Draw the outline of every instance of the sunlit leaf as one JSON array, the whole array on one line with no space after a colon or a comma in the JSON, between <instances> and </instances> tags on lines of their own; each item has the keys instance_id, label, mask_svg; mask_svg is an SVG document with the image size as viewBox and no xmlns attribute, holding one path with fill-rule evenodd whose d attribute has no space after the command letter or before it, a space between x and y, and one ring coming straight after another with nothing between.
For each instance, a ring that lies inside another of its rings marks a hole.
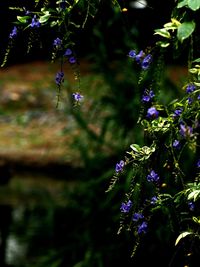
<instances>
[{"instance_id":1,"label":"sunlit leaf","mask_svg":"<svg viewBox=\"0 0 200 267\"><path fill-rule=\"evenodd\" d=\"M49 12L46 12L46 14L40 17L39 21L40 23L44 23L47 22L51 15Z\"/></svg>"},{"instance_id":2,"label":"sunlit leaf","mask_svg":"<svg viewBox=\"0 0 200 267\"><path fill-rule=\"evenodd\" d=\"M131 144L130 146L132 150L138 153L141 149L139 145L137 144Z\"/></svg>"},{"instance_id":3,"label":"sunlit leaf","mask_svg":"<svg viewBox=\"0 0 200 267\"><path fill-rule=\"evenodd\" d=\"M186 39L192 34L194 30L196 25L195 22L191 21L193 22L185 22L180 25L177 30L177 36L178 40L182 42Z\"/></svg>"},{"instance_id":4,"label":"sunlit leaf","mask_svg":"<svg viewBox=\"0 0 200 267\"><path fill-rule=\"evenodd\" d=\"M178 25L179 27L181 23L177 20L173 18L172 17L171 22L164 24L164 28L166 28L168 30L173 30L177 29Z\"/></svg>"},{"instance_id":5,"label":"sunlit leaf","mask_svg":"<svg viewBox=\"0 0 200 267\"><path fill-rule=\"evenodd\" d=\"M193 62L198 63L200 63L200 58L198 58L193 61Z\"/></svg>"},{"instance_id":6,"label":"sunlit leaf","mask_svg":"<svg viewBox=\"0 0 200 267\"><path fill-rule=\"evenodd\" d=\"M200 219L198 219L198 218L193 216L192 218L195 223L200 224Z\"/></svg>"},{"instance_id":7,"label":"sunlit leaf","mask_svg":"<svg viewBox=\"0 0 200 267\"><path fill-rule=\"evenodd\" d=\"M182 233L178 236L178 237L175 242L175 246L178 244L181 239L186 237L188 235L194 234L191 232L184 232Z\"/></svg>"},{"instance_id":8,"label":"sunlit leaf","mask_svg":"<svg viewBox=\"0 0 200 267\"><path fill-rule=\"evenodd\" d=\"M22 16L24 17L20 16L17 16L17 20L22 23L24 24L28 22L26 21L31 17L27 16Z\"/></svg>"},{"instance_id":9,"label":"sunlit leaf","mask_svg":"<svg viewBox=\"0 0 200 267\"><path fill-rule=\"evenodd\" d=\"M200 190L195 190L188 195L188 200L194 199L192 200L196 201L196 200L200 195Z\"/></svg>"},{"instance_id":10,"label":"sunlit leaf","mask_svg":"<svg viewBox=\"0 0 200 267\"><path fill-rule=\"evenodd\" d=\"M189 72L194 74L198 72L199 71L195 68L191 68L190 70L189 68Z\"/></svg>"},{"instance_id":11,"label":"sunlit leaf","mask_svg":"<svg viewBox=\"0 0 200 267\"><path fill-rule=\"evenodd\" d=\"M154 34L156 35L156 34L166 38L170 38L171 36L169 32L165 29L156 29Z\"/></svg>"},{"instance_id":12,"label":"sunlit leaf","mask_svg":"<svg viewBox=\"0 0 200 267\"><path fill-rule=\"evenodd\" d=\"M160 46L164 48L168 47L170 44L169 42L160 42Z\"/></svg>"},{"instance_id":13,"label":"sunlit leaf","mask_svg":"<svg viewBox=\"0 0 200 267\"><path fill-rule=\"evenodd\" d=\"M188 7L194 11L198 10L200 7L200 0L188 0Z\"/></svg>"},{"instance_id":14,"label":"sunlit leaf","mask_svg":"<svg viewBox=\"0 0 200 267\"><path fill-rule=\"evenodd\" d=\"M177 6L177 8L181 8L188 5L188 0L184 0L180 2L179 2Z\"/></svg>"}]
</instances>

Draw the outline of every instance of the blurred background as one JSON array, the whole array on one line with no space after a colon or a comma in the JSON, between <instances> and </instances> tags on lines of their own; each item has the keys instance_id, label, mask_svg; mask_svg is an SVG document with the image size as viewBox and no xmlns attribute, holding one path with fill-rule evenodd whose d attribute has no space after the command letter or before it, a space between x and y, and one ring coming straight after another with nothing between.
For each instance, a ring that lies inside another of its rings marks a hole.
<instances>
[{"instance_id":1,"label":"blurred background","mask_svg":"<svg viewBox=\"0 0 200 267\"><path fill-rule=\"evenodd\" d=\"M151 259L156 267L171 254L171 249L163 239L159 257L152 239L147 238L147 246L140 249L135 259L130 257L134 241L128 234L117 235L119 224L119 208L127 186L126 181L118 186L114 192L106 193L117 162L122 159L130 144L143 142L143 133L137 122L141 98L138 85L139 70L128 60L127 55L131 49L141 50L154 45L153 29L162 27L165 22L169 21L174 1L143 0L139 1L120 1L121 5L128 10L120 13L112 6L111 1L102 1L95 19L90 18L86 27L78 30L75 36L76 50L79 59L80 87L84 100L79 107L71 107L70 94L80 89L74 76L74 69L68 65L64 65L65 79L58 107L56 107L57 91L54 79L59 67L59 62L50 63L49 46L53 38L47 31L42 34L43 47L33 49L30 54L26 54L26 40L22 38L11 53L5 66L0 69L0 87L1 91L0 104L0 267L80 267L143 266L145 257ZM162 100L166 102L180 93L180 86L185 79L184 58L178 59L168 54L168 66L163 76L163 86L167 88L168 94ZM0 55L2 61L5 53L9 34L13 27L14 15L7 7L27 4L26 1L9 1L0 1ZM159 233L156 242L161 245Z\"/></svg>"}]
</instances>

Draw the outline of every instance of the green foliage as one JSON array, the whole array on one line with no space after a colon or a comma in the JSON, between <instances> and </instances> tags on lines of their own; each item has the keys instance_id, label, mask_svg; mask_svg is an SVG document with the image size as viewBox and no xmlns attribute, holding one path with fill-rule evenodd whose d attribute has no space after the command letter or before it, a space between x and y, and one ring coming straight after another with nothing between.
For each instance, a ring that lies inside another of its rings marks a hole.
<instances>
[{"instance_id":1,"label":"green foliage","mask_svg":"<svg viewBox=\"0 0 200 267\"><path fill-rule=\"evenodd\" d=\"M68 47L72 48L75 44L73 38L73 37L79 28L84 28L89 18L94 17L98 9L99 1L80 1L82 0L64 1L60 0L53 4L51 1L43 1L45 0L38 1L34 0L34 6L30 10L24 6L18 7L9 7L12 11L17 13L16 20L14 24L17 28L17 35L19 35L19 31L24 37L28 35L29 40L26 45L27 47L27 53L30 53L31 49L39 42L39 47L42 46L42 38L43 30L47 29L47 31L57 33L62 40L63 44L62 51L59 51L52 49L52 43L50 48L51 56L53 61L59 58L59 59L63 60L62 52L64 52ZM17 37L13 38L10 38L7 50L2 65L1 63L2 68L7 62L11 49L15 47ZM37 27L32 24L34 17L39 24ZM77 15L78 12L81 16ZM59 36L55 36L55 38Z\"/></svg>"},{"instance_id":2,"label":"green foliage","mask_svg":"<svg viewBox=\"0 0 200 267\"><path fill-rule=\"evenodd\" d=\"M177 8L179 8L186 7L194 11L198 10L200 7L200 1L198 0L182 0L178 2Z\"/></svg>"},{"instance_id":3,"label":"green foliage","mask_svg":"<svg viewBox=\"0 0 200 267\"><path fill-rule=\"evenodd\" d=\"M96 66L104 69L104 78L111 89L109 94L101 98L102 103L111 106L114 111L105 116L101 125L100 134L96 134L88 125L88 118L84 118L79 109L75 109L70 97L73 92L69 91L70 104L69 110L89 137L97 143L96 152L105 143L106 135L111 129L116 142L120 143L120 139L129 136L129 131L135 130L135 123L138 127L139 137L134 137L122 161L117 166L107 190L99 184L93 188L89 188L80 195L80 201L73 206L77 208L80 204L84 205L84 211L87 215L100 214L96 207L104 208L110 205L114 206L118 218L117 204L122 202L118 233L130 233L133 250L132 256L137 257L137 253L145 247L149 258L153 249L155 255L161 244L171 249L166 262L167 266L174 264L185 265L185 256L191 253L192 257L191 262L197 258L199 250L199 214L200 192L199 185L200 171L199 144L200 106L200 85L199 81L200 73L198 43L198 25L197 21L200 4L199 0L178 1L172 12L171 19L160 29L155 29L154 34L157 38L155 44L140 51L125 34L125 46L128 50L133 46L132 54L126 53L132 61L127 63L124 73L116 72L117 68L121 67L122 63L111 66L106 62L108 58L108 52L103 44L105 40L100 25L94 29L93 33L100 42ZM56 44L52 52L52 60L59 59L62 72L65 59L63 54L66 49L76 47L73 37L79 29L86 27L86 22L97 14L99 7L99 1L77 1L64 1L65 8L60 7L63 1L56 2L56 6L52 8L48 1L35 1L36 10L29 15L17 16L16 24L24 31L28 31L33 27L31 19L36 18L35 24L52 29L59 34L62 45ZM170 89L163 82L163 74L168 55L174 52L178 58L183 50L184 55L188 52L187 61L188 75L184 84L180 89L181 94L171 93L172 99L165 101ZM98 266L111 263L103 261L98 253L99 244L96 245L95 240L89 238L90 233L86 232L85 244L88 248L78 261L74 262L75 266L94 266L96 261ZM92 170L99 174L105 171L98 157L89 157L87 145L80 143L80 148L85 159L88 177L90 174L89 168L95 163L101 167ZM111 8L113 17L106 26L113 25L123 10L117 1L113 1L114 8ZM119 197L116 199L111 197L110 201L98 206L104 196L102 196L102 188L109 194L116 192ZM101 190L94 206L90 206L94 196L87 195L86 191L97 190ZM83 215L85 225L99 231L101 237L103 236L96 221L86 222ZM73 68L76 78L80 83L80 75L76 64ZM63 75L57 83L60 95L61 85L65 85ZM181 251L181 259L176 259L177 250ZM130 66L134 69L134 73L138 80L133 77ZM56 261L52 264L56 266L61 263ZM31 41L28 45L28 52L32 45ZM8 52L6 56L2 65L7 61ZM14 44L12 39L9 48ZM80 104L77 100L76 107ZM119 131L114 130L121 127Z\"/></svg>"},{"instance_id":4,"label":"green foliage","mask_svg":"<svg viewBox=\"0 0 200 267\"><path fill-rule=\"evenodd\" d=\"M191 36L191 35L193 32L195 28L195 23L193 22L184 22L178 27L177 32L177 37L180 42L182 42L190 36Z\"/></svg>"},{"instance_id":5,"label":"green foliage","mask_svg":"<svg viewBox=\"0 0 200 267\"><path fill-rule=\"evenodd\" d=\"M125 201L122 203L122 207L131 200L132 205L131 210L122 210L122 218L119 228L119 234L123 229L133 234L136 241L133 247L133 256L137 255L136 251L139 249L140 245L145 238L146 230L140 230L144 223L149 226L149 232L153 232L154 217L157 212L166 216L166 220L170 223L175 245L181 249L182 244L182 239L185 239L185 243L193 241L194 245L190 246L186 249L186 253L192 251L193 257L197 257L195 250L195 243L198 247L199 231L198 225L199 223L199 200L200 196L199 189L199 114L200 106L199 99L200 93L199 82L199 65L192 65L199 62L199 59L191 58L192 52L198 57L198 51L193 51L193 47L191 42L187 42L188 39L195 40L198 33L197 28L197 24L194 20L193 14L187 16L185 12L180 13L179 8L188 5L189 8L195 11L199 8L199 1L185 1L182 5L178 4L177 8L173 9L171 22L164 24L164 28L155 30L155 35L159 35L162 39L156 42L154 49L154 61L161 55L163 50L166 50L171 47L178 51L183 43L188 46L188 79L186 83L182 88L184 94L166 104L159 103L159 98L148 101L150 102L142 105L139 121L143 127L144 131L144 143L142 147L137 144L130 145L132 150L126 152L129 156L125 155L124 160L125 164L122 173L117 170L112 179L108 191L113 190L117 183L121 183L124 175L126 178L126 171L131 165L133 173L132 179L128 178L129 182L129 187L124 197ZM153 64L149 68L146 75L142 74L138 80L139 85L145 85L149 83L148 87L153 89L157 94L165 88L157 90L156 83L152 86L148 77L157 72L157 65ZM134 219L135 214L142 214L143 221ZM151 117L148 114L150 108L154 108L156 113ZM175 145L175 141L181 144L181 147ZM162 231L162 224L156 226ZM172 236L169 235L168 242L170 244ZM189 86L194 86L191 91ZM152 203L152 198L157 199ZM178 109L182 112L177 114ZM186 238L190 234L190 239ZM189 205L195 205L190 208Z\"/></svg>"}]
</instances>

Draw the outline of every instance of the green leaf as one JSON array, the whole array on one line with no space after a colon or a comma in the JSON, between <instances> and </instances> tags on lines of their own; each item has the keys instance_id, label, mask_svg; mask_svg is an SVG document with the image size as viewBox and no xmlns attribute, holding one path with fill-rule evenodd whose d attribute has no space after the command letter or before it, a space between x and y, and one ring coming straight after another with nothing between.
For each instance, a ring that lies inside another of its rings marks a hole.
<instances>
[{"instance_id":1,"label":"green leaf","mask_svg":"<svg viewBox=\"0 0 200 267\"><path fill-rule=\"evenodd\" d=\"M195 22L191 21L193 22L185 22L180 25L177 30L177 36L178 40L182 42L186 39L192 34L194 30L196 25Z\"/></svg>"},{"instance_id":2,"label":"green leaf","mask_svg":"<svg viewBox=\"0 0 200 267\"><path fill-rule=\"evenodd\" d=\"M130 146L132 150L138 153L138 151L139 153L141 149L139 145L137 144L131 144Z\"/></svg>"},{"instance_id":3,"label":"green leaf","mask_svg":"<svg viewBox=\"0 0 200 267\"><path fill-rule=\"evenodd\" d=\"M200 190L195 190L191 192L188 196L188 200L194 199L192 200L196 201L196 200L200 195Z\"/></svg>"},{"instance_id":4,"label":"green leaf","mask_svg":"<svg viewBox=\"0 0 200 267\"><path fill-rule=\"evenodd\" d=\"M17 19L19 22L24 24L28 22L26 21L31 17L27 16L22 16L24 17L20 16L17 16Z\"/></svg>"},{"instance_id":5,"label":"green leaf","mask_svg":"<svg viewBox=\"0 0 200 267\"><path fill-rule=\"evenodd\" d=\"M49 12L45 12L46 14L40 17L39 20L39 21L41 24L47 22L51 15Z\"/></svg>"},{"instance_id":6,"label":"green leaf","mask_svg":"<svg viewBox=\"0 0 200 267\"><path fill-rule=\"evenodd\" d=\"M178 237L175 242L175 247L179 242L180 240L188 235L194 234L191 232L184 232L182 233L178 236Z\"/></svg>"},{"instance_id":7,"label":"green leaf","mask_svg":"<svg viewBox=\"0 0 200 267\"><path fill-rule=\"evenodd\" d=\"M160 132L159 131L164 133L164 132L168 131L170 127L170 123L168 119L161 117L160 116L157 120L153 120L152 123L152 130L156 132Z\"/></svg>"},{"instance_id":8,"label":"green leaf","mask_svg":"<svg viewBox=\"0 0 200 267\"><path fill-rule=\"evenodd\" d=\"M157 45L162 47L165 48L169 46L171 44L169 42L161 41L160 41L156 43Z\"/></svg>"},{"instance_id":9,"label":"green leaf","mask_svg":"<svg viewBox=\"0 0 200 267\"><path fill-rule=\"evenodd\" d=\"M200 220L198 218L193 216L192 218L195 223L200 224Z\"/></svg>"},{"instance_id":10,"label":"green leaf","mask_svg":"<svg viewBox=\"0 0 200 267\"><path fill-rule=\"evenodd\" d=\"M180 2L179 2L177 6L177 8L181 8L188 5L188 0L184 0Z\"/></svg>"},{"instance_id":11,"label":"green leaf","mask_svg":"<svg viewBox=\"0 0 200 267\"><path fill-rule=\"evenodd\" d=\"M200 63L200 58L198 58L193 61L195 63Z\"/></svg>"},{"instance_id":12,"label":"green leaf","mask_svg":"<svg viewBox=\"0 0 200 267\"><path fill-rule=\"evenodd\" d=\"M59 21L57 20L58 21L53 21L50 23L50 27L53 27L58 25Z\"/></svg>"},{"instance_id":13,"label":"green leaf","mask_svg":"<svg viewBox=\"0 0 200 267\"><path fill-rule=\"evenodd\" d=\"M166 38L170 38L171 36L169 32L165 29L164 28L162 29L156 29L154 35L156 35L156 34Z\"/></svg>"},{"instance_id":14,"label":"green leaf","mask_svg":"<svg viewBox=\"0 0 200 267\"><path fill-rule=\"evenodd\" d=\"M190 70L189 68L189 72L193 74L196 74L198 71L199 70L195 68L191 68Z\"/></svg>"},{"instance_id":15,"label":"green leaf","mask_svg":"<svg viewBox=\"0 0 200 267\"><path fill-rule=\"evenodd\" d=\"M200 0L188 0L188 6L191 10L195 11L199 9L200 7Z\"/></svg>"}]
</instances>

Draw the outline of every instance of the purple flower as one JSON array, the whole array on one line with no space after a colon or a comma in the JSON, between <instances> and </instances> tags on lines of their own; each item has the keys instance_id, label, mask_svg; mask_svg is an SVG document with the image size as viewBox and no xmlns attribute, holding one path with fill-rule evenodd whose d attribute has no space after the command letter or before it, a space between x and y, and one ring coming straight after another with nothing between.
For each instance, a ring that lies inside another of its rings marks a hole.
<instances>
[{"instance_id":1,"label":"purple flower","mask_svg":"<svg viewBox=\"0 0 200 267\"><path fill-rule=\"evenodd\" d=\"M25 10L25 15L28 15L26 16L30 15L31 12L29 10Z\"/></svg>"},{"instance_id":2,"label":"purple flower","mask_svg":"<svg viewBox=\"0 0 200 267\"><path fill-rule=\"evenodd\" d=\"M147 226L148 228L147 221L146 223L145 221L141 223L138 227L138 234L144 233L144 235L147 231Z\"/></svg>"},{"instance_id":3,"label":"purple flower","mask_svg":"<svg viewBox=\"0 0 200 267\"><path fill-rule=\"evenodd\" d=\"M130 52L129 50L128 56L133 59L135 59L135 60L139 65L140 63L143 70L149 69L148 68L149 66L152 61L152 56L153 55L149 54L145 56L145 54L142 49L137 55L135 50L131 50Z\"/></svg>"},{"instance_id":4,"label":"purple flower","mask_svg":"<svg viewBox=\"0 0 200 267\"><path fill-rule=\"evenodd\" d=\"M144 218L143 214L139 213L134 213L132 218L132 222L133 221L137 222L139 219L143 219Z\"/></svg>"},{"instance_id":5,"label":"purple flower","mask_svg":"<svg viewBox=\"0 0 200 267\"><path fill-rule=\"evenodd\" d=\"M57 72L55 79L55 80L56 83L59 87L63 81L64 77L64 73L62 71L58 71L60 72Z\"/></svg>"},{"instance_id":6,"label":"purple flower","mask_svg":"<svg viewBox=\"0 0 200 267\"><path fill-rule=\"evenodd\" d=\"M200 158L197 162L197 168L200 168Z\"/></svg>"},{"instance_id":7,"label":"purple flower","mask_svg":"<svg viewBox=\"0 0 200 267\"><path fill-rule=\"evenodd\" d=\"M187 137L191 137L193 133L193 128L189 126L185 125L182 123L180 125L180 130L179 131L182 137L187 138Z\"/></svg>"},{"instance_id":8,"label":"purple flower","mask_svg":"<svg viewBox=\"0 0 200 267\"><path fill-rule=\"evenodd\" d=\"M189 84L186 88L186 92L188 93L192 93L196 88L197 87L193 84Z\"/></svg>"},{"instance_id":9,"label":"purple flower","mask_svg":"<svg viewBox=\"0 0 200 267\"><path fill-rule=\"evenodd\" d=\"M143 60L141 64L142 69L144 70L148 69L150 64L152 61L152 55L150 54L148 54Z\"/></svg>"},{"instance_id":10,"label":"purple flower","mask_svg":"<svg viewBox=\"0 0 200 267\"><path fill-rule=\"evenodd\" d=\"M17 35L17 28L18 27L14 26L11 33L10 32L9 38L12 39L16 37Z\"/></svg>"},{"instance_id":11,"label":"purple flower","mask_svg":"<svg viewBox=\"0 0 200 267\"><path fill-rule=\"evenodd\" d=\"M35 28L36 28L40 27L41 23L40 24L39 19L36 18L36 16L35 14L33 18L32 19L32 23L31 21L30 27Z\"/></svg>"},{"instance_id":12,"label":"purple flower","mask_svg":"<svg viewBox=\"0 0 200 267\"><path fill-rule=\"evenodd\" d=\"M84 98L83 97L80 93L73 93L72 95L75 101L79 102L80 101Z\"/></svg>"},{"instance_id":13,"label":"purple flower","mask_svg":"<svg viewBox=\"0 0 200 267\"><path fill-rule=\"evenodd\" d=\"M72 55L72 50L69 48L67 48L64 54L64 56L68 56Z\"/></svg>"},{"instance_id":14,"label":"purple flower","mask_svg":"<svg viewBox=\"0 0 200 267\"><path fill-rule=\"evenodd\" d=\"M140 63L144 55L144 52L141 50L135 57L136 62L139 63Z\"/></svg>"},{"instance_id":15,"label":"purple flower","mask_svg":"<svg viewBox=\"0 0 200 267\"><path fill-rule=\"evenodd\" d=\"M150 203L154 205L156 203L158 199L156 196L154 196L151 198L151 202Z\"/></svg>"},{"instance_id":16,"label":"purple flower","mask_svg":"<svg viewBox=\"0 0 200 267\"><path fill-rule=\"evenodd\" d=\"M57 47L60 47L62 43L62 40L60 38L56 38L53 42L53 45Z\"/></svg>"},{"instance_id":17,"label":"purple flower","mask_svg":"<svg viewBox=\"0 0 200 267\"><path fill-rule=\"evenodd\" d=\"M155 95L153 91L151 89L149 92L146 90L145 89L143 96L142 97L142 101L145 102L150 102L150 101Z\"/></svg>"},{"instance_id":18,"label":"purple flower","mask_svg":"<svg viewBox=\"0 0 200 267\"><path fill-rule=\"evenodd\" d=\"M175 139L172 145L175 149L180 149L181 147L180 141L176 140Z\"/></svg>"},{"instance_id":19,"label":"purple flower","mask_svg":"<svg viewBox=\"0 0 200 267\"><path fill-rule=\"evenodd\" d=\"M150 174L147 175L147 181L150 182L158 182L160 178L159 177L157 173L153 170L151 170Z\"/></svg>"},{"instance_id":20,"label":"purple flower","mask_svg":"<svg viewBox=\"0 0 200 267\"><path fill-rule=\"evenodd\" d=\"M195 207L194 202L190 201L189 203L188 201L188 206L191 211L195 211L194 210Z\"/></svg>"},{"instance_id":21,"label":"purple flower","mask_svg":"<svg viewBox=\"0 0 200 267\"><path fill-rule=\"evenodd\" d=\"M200 99L200 93L197 98L199 101Z\"/></svg>"},{"instance_id":22,"label":"purple flower","mask_svg":"<svg viewBox=\"0 0 200 267\"><path fill-rule=\"evenodd\" d=\"M128 55L130 58L135 58L136 56L136 54L135 50L131 50Z\"/></svg>"},{"instance_id":23,"label":"purple flower","mask_svg":"<svg viewBox=\"0 0 200 267\"><path fill-rule=\"evenodd\" d=\"M175 117L179 117L181 114L183 110L183 108L179 108L175 110L173 115L174 119Z\"/></svg>"},{"instance_id":24,"label":"purple flower","mask_svg":"<svg viewBox=\"0 0 200 267\"><path fill-rule=\"evenodd\" d=\"M193 100L190 96L187 100L189 105L191 105L193 102Z\"/></svg>"},{"instance_id":25,"label":"purple flower","mask_svg":"<svg viewBox=\"0 0 200 267\"><path fill-rule=\"evenodd\" d=\"M159 113L155 107L152 107L148 109L147 112L147 118L155 119L156 118L159 116Z\"/></svg>"},{"instance_id":26,"label":"purple flower","mask_svg":"<svg viewBox=\"0 0 200 267\"><path fill-rule=\"evenodd\" d=\"M126 203L123 202L121 205L120 210L122 213L128 213L130 210L132 206L132 201L130 200Z\"/></svg>"},{"instance_id":27,"label":"purple flower","mask_svg":"<svg viewBox=\"0 0 200 267\"><path fill-rule=\"evenodd\" d=\"M115 169L116 173L118 173L122 171L125 164L123 160L121 160L118 164L117 162Z\"/></svg>"},{"instance_id":28,"label":"purple flower","mask_svg":"<svg viewBox=\"0 0 200 267\"><path fill-rule=\"evenodd\" d=\"M69 63L72 64L76 63L76 58L73 56L72 55L69 59Z\"/></svg>"}]
</instances>

